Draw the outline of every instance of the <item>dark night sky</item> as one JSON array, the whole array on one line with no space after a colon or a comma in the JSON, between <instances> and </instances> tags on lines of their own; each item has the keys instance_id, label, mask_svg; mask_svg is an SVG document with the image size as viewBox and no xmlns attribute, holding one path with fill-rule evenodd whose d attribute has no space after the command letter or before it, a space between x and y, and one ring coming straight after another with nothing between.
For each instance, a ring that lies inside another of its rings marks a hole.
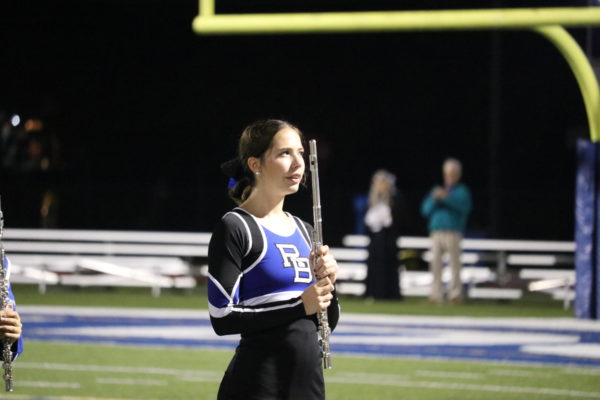
<instances>
[{"instance_id":1,"label":"dark night sky","mask_svg":"<svg viewBox=\"0 0 600 400\"><path fill-rule=\"evenodd\" d=\"M468 235L536 239L572 240L575 166L574 139L587 134L586 116L576 81L561 55L544 39L528 31L242 36L196 36L190 27L198 8L196 1L170 0L15 2L0 14L0 33L3 45L0 73L0 110L44 119L47 132L55 134L61 141L62 168L44 176L24 176L2 170L2 203L8 227L39 225L35 202L23 200L44 185L52 185L60 196L59 228L209 231L221 214L232 206L225 193L226 180L217 166L235 154L235 140L245 125L258 118L276 117L290 120L319 142L324 231L333 243L353 230L352 196L367 190L371 173L382 166L396 173L409 217L404 230L405 234L425 234L425 222L418 214L419 203L432 184L440 181L440 164L447 155L463 160L466 183L472 188L475 204ZM360 9L361 1L291 2L282 11L307 9ZM448 8L443 1L381 1L368 3L375 9ZM240 2L217 0L218 12L273 10L273 1ZM307 190L289 199L287 209L311 220L310 196ZM454 7L490 6L501 2L452 2ZM586 29L575 29L571 32L582 45L587 45ZM529 2L557 6L562 2ZM493 118L493 104L499 117Z\"/></svg>"}]
</instances>

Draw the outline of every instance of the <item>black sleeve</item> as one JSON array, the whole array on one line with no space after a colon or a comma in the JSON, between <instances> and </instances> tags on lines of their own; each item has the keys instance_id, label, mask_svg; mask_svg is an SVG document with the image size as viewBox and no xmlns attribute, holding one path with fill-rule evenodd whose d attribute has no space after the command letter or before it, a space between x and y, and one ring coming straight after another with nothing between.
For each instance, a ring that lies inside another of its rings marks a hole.
<instances>
[{"instance_id":1,"label":"black sleeve","mask_svg":"<svg viewBox=\"0 0 600 400\"><path fill-rule=\"evenodd\" d=\"M333 294L333 298L330 305L327 310L328 324L332 333L337 325L339 320L340 310L339 302L337 296L336 292L334 290ZM318 313L314 313L310 317L315 324L318 327Z\"/></svg>"},{"instance_id":2,"label":"black sleeve","mask_svg":"<svg viewBox=\"0 0 600 400\"><path fill-rule=\"evenodd\" d=\"M237 293L239 286L239 281L243 279L244 257L248 255L250 241L248 237L249 231L240 218L235 215L228 215L222 219L213 232L209 245L208 259L209 263L209 309L210 317L213 328L218 335L237 334L246 334L268 329L285 324L305 316L304 306L300 297L294 298L287 301L274 302L255 306L244 306L239 304Z\"/></svg>"},{"instance_id":3,"label":"black sleeve","mask_svg":"<svg viewBox=\"0 0 600 400\"><path fill-rule=\"evenodd\" d=\"M327 310L328 314L328 321L331 331L333 332L337 325L339 320L340 314L340 308L339 301L337 296L337 292L334 290L333 294L333 298L330 305Z\"/></svg>"},{"instance_id":4,"label":"black sleeve","mask_svg":"<svg viewBox=\"0 0 600 400\"><path fill-rule=\"evenodd\" d=\"M272 308L278 305L271 302L271 310L267 311L256 311L256 308L248 307L230 312L226 317L217 318L212 316L210 317L213 328L217 335L240 334L249 334L269 329L287 324L291 322L305 317L304 306L300 298L280 304L284 308L278 309Z\"/></svg>"}]
</instances>

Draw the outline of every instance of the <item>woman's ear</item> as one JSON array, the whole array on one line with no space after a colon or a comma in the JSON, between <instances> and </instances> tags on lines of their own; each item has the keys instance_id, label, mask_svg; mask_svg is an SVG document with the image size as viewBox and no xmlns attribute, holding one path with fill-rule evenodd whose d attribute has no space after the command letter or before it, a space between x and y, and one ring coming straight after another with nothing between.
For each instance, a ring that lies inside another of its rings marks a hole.
<instances>
[{"instance_id":1,"label":"woman's ear","mask_svg":"<svg viewBox=\"0 0 600 400\"><path fill-rule=\"evenodd\" d=\"M260 172L260 159L256 157L249 157L247 160L247 165L250 170L253 174L256 174L258 172Z\"/></svg>"}]
</instances>

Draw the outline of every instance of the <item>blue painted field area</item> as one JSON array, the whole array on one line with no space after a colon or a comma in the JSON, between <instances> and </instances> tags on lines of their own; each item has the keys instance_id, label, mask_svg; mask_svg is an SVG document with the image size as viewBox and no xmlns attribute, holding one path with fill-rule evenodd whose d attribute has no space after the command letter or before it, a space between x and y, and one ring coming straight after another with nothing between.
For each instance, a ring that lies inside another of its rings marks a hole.
<instances>
[{"instance_id":1,"label":"blue painted field area","mask_svg":"<svg viewBox=\"0 0 600 400\"><path fill-rule=\"evenodd\" d=\"M476 360L577 365L582 366L600 366L600 322L564 318L548 319L433 317L343 314L340 322L331 339L332 352L339 354L345 353L368 355L379 357L402 357ZM238 335L219 337L213 332L206 309L196 311L70 307L20 306L19 310L25 323L24 339L43 341L65 341L154 346L188 346L232 349L238 341Z\"/></svg>"}]
</instances>

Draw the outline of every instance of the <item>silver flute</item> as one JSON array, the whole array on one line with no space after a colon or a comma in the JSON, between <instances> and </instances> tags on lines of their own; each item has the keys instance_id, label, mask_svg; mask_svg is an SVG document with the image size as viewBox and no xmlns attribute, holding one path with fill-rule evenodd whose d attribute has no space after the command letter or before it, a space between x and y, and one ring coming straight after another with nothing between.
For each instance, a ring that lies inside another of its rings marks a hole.
<instances>
[{"instance_id":1,"label":"silver flute","mask_svg":"<svg viewBox=\"0 0 600 400\"><path fill-rule=\"evenodd\" d=\"M0 283L0 305L2 309L5 309L12 305L9 295L9 283L7 277L5 258L5 252L2 240L3 236L4 220L0 201ZM2 366L4 371L3 377L5 384L5 389L8 393L13 391L12 378L12 354L10 341L5 339L6 340L2 340L2 356L3 362Z\"/></svg>"},{"instance_id":2,"label":"silver flute","mask_svg":"<svg viewBox=\"0 0 600 400\"><path fill-rule=\"evenodd\" d=\"M309 161L311 174L313 209L313 218L314 222L313 233L313 241L314 263L316 266L318 259L318 254L323 243L322 224L320 195L318 169L318 162L317 155L316 140L309 140ZM329 325L327 310L321 310L317 313L318 323L318 331L320 336L321 356L323 360L323 365L324 369L332 369L329 341L331 333Z\"/></svg>"}]
</instances>

